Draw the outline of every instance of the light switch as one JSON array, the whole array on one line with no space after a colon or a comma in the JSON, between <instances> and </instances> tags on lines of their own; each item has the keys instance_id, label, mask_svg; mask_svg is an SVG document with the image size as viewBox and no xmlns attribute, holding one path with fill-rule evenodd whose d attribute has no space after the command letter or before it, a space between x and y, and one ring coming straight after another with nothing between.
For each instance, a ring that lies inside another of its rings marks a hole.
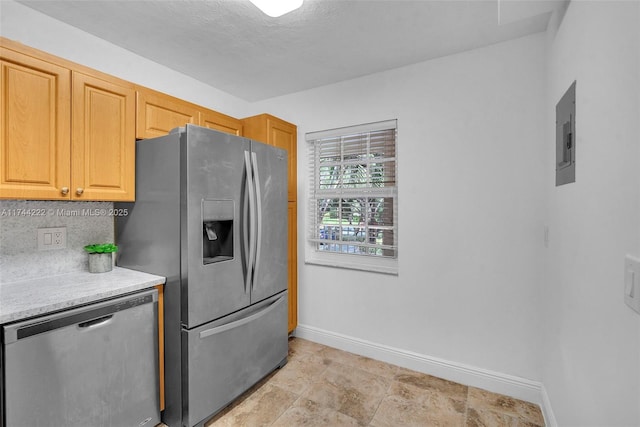
<instances>
[{"instance_id":1,"label":"light switch","mask_svg":"<svg viewBox=\"0 0 640 427\"><path fill-rule=\"evenodd\" d=\"M627 305L640 314L640 260L628 255L625 257L625 275L624 298Z\"/></svg>"},{"instance_id":2,"label":"light switch","mask_svg":"<svg viewBox=\"0 0 640 427\"><path fill-rule=\"evenodd\" d=\"M635 285L634 287L635 279L635 273L636 272L627 270L625 280L625 296L629 297L634 298L634 291Z\"/></svg>"}]
</instances>

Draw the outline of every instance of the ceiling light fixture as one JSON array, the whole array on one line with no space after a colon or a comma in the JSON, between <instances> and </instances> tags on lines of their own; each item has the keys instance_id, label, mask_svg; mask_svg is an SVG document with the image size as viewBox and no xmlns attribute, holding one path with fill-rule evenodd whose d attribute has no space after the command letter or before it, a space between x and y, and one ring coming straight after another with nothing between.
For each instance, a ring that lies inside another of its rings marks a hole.
<instances>
[{"instance_id":1,"label":"ceiling light fixture","mask_svg":"<svg viewBox=\"0 0 640 427\"><path fill-rule=\"evenodd\" d=\"M303 4L303 0L250 0L255 6L259 8L262 12L271 17L278 17L290 12L298 8Z\"/></svg>"}]
</instances>

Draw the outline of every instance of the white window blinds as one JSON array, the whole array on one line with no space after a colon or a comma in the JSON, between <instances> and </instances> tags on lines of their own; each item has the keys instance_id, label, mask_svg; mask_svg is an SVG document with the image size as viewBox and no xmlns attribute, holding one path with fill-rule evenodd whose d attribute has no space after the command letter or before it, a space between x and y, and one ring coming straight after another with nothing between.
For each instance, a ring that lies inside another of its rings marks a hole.
<instances>
[{"instance_id":1,"label":"white window blinds","mask_svg":"<svg viewBox=\"0 0 640 427\"><path fill-rule=\"evenodd\" d=\"M308 240L318 252L397 259L397 167L396 146L397 120L386 121L306 134L309 145L310 195Z\"/></svg>"}]
</instances>

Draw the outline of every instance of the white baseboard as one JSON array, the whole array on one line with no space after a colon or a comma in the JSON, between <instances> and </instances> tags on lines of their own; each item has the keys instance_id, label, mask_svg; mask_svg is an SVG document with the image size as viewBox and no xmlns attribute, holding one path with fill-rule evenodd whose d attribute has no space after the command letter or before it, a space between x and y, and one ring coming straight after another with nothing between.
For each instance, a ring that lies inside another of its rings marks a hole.
<instances>
[{"instance_id":1,"label":"white baseboard","mask_svg":"<svg viewBox=\"0 0 640 427\"><path fill-rule=\"evenodd\" d=\"M367 357L467 385L506 395L540 405L548 427L557 427L546 391L542 383L515 376L450 361L380 344L305 325L299 324L293 334L298 337Z\"/></svg>"}]
</instances>

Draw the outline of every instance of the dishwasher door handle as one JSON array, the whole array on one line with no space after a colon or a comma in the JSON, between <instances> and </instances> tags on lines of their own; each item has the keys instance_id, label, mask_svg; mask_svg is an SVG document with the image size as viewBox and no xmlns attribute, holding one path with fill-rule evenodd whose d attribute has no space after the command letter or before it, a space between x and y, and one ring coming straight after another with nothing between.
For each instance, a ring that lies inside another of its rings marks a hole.
<instances>
[{"instance_id":1,"label":"dishwasher door handle","mask_svg":"<svg viewBox=\"0 0 640 427\"><path fill-rule=\"evenodd\" d=\"M148 290L142 292L94 303L89 306L75 308L61 312L0 327L4 335L4 345L10 345L22 339L74 325L78 328L87 328L108 322L108 317L137 306L157 302L157 290Z\"/></svg>"},{"instance_id":2,"label":"dishwasher door handle","mask_svg":"<svg viewBox=\"0 0 640 427\"><path fill-rule=\"evenodd\" d=\"M79 329L87 329L97 327L101 325L107 324L113 318L113 314L109 315L94 319L89 321L83 322L82 322L77 325Z\"/></svg>"}]
</instances>

